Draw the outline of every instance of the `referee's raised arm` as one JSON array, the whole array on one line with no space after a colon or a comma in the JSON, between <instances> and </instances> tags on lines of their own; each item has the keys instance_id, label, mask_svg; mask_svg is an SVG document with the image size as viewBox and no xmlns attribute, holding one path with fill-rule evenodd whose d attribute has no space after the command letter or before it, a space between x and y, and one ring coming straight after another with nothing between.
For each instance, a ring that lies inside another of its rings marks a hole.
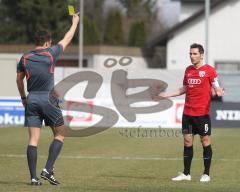
<instances>
[{"instance_id":1,"label":"referee's raised arm","mask_svg":"<svg viewBox=\"0 0 240 192\"><path fill-rule=\"evenodd\" d=\"M80 17L79 19L79 17L76 13L74 16L73 14L72 23L72 24L69 30L65 35L63 39L57 43L60 44L62 47L64 52L65 49L70 43L74 35L78 25Z\"/></svg>"}]
</instances>

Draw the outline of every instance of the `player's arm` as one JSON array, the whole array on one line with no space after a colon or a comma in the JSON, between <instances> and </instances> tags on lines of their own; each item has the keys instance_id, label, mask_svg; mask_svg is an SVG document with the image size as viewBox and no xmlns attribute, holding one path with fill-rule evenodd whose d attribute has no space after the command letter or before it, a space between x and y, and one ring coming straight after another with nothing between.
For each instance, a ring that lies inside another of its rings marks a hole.
<instances>
[{"instance_id":1,"label":"player's arm","mask_svg":"<svg viewBox=\"0 0 240 192\"><path fill-rule=\"evenodd\" d=\"M69 30L65 35L63 39L60 41L59 41L58 45L59 43L62 47L64 52L65 49L70 43L74 35L78 25L79 21L79 17L76 13L74 16L73 14L72 23L72 24Z\"/></svg>"},{"instance_id":2,"label":"player's arm","mask_svg":"<svg viewBox=\"0 0 240 192\"><path fill-rule=\"evenodd\" d=\"M221 88L220 86L217 78L214 78L214 81L212 83L212 94L213 96L217 95L218 97L222 97L224 94L224 88Z\"/></svg>"},{"instance_id":3,"label":"player's arm","mask_svg":"<svg viewBox=\"0 0 240 192\"><path fill-rule=\"evenodd\" d=\"M182 95L186 93L186 87L184 86L180 88L175 91L167 93L165 92L160 93L158 96L153 97L154 100L158 100L163 98L167 98L174 97Z\"/></svg>"},{"instance_id":4,"label":"player's arm","mask_svg":"<svg viewBox=\"0 0 240 192\"><path fill-rule=\"evenodd\" d=\"M26 104L26 96L24 87L24 83L23 81L25 77L25 73L23 72L18 72L17 74L16 81L19 93L21 97L23 105L25 106Z\"/></svg>"},{"instance_id":5,"label":"player's arm","mask_svg":"<svg viewBox=\"0 0 240 192\"><path fill-rule=\"evenodd\" d=\"M173 92L168 93L164 92L159 94L159 96L169 98L170 97L174 97L182 95L186 93L186 89L185 86L182 87Z\"/></svg>"}]
</instances>

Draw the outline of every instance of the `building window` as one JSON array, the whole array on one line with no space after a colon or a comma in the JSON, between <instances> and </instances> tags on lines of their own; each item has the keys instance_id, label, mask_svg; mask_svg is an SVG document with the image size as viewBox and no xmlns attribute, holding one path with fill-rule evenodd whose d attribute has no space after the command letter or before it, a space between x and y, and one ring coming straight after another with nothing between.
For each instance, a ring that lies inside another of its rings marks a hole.
<instances>
[{"instance_id":1,"label":"building window","mask_svg":"<svg viewBox=\"0 0 240 192\"><path fill-rule=\"evenodd\" d=\"M82 66L83 64L83 68L88 68L88 60L87 59L83 59Z\"/></svg>"},{"instance_id":2,"label":"building window","mask_svg":"<svg viewBox=\"0 0 240 192\"><path fill-rule=\"evenodd\" d=\"M74 59L61 59L57 61L56 64L57 67L78 67L78 60Z\"/></svg>"},{"instance_id":3,"label":"building window","mask_svg":"<svg viewBox=\"0 0 240 192\"><path fill-rule=\"evenodd\" d=\"M215 67L217 71L224 72L240 72L240 62L215 62Z\"/></svg>"},{"instance_id":4,"label":"building window","mask_svg":"<svg viewBox=\"0 0 240 192\"><path fill-rule=\"evenodd\" d=\"M57 67L79 67L79 64L78 59L61 59L57 61L56 64ZM83 63L82 64L84 68L90 67L88 65L88 61L87 59L83 59Z\"/></svg>"}]
</instances>

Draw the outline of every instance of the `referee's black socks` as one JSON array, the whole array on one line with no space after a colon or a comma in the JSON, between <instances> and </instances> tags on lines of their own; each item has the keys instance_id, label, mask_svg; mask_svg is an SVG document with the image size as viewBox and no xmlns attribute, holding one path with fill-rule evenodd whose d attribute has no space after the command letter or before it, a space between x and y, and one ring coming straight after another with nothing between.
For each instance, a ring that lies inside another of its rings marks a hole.
<instances>
[{"instance_id":1,"label":"referee's black socks","mask_svg":"<svg viewBox=\"0 0 240 192\"><path fill-rule=\"evenodd\" d=\"M212 150L211 145L207 145L209 146L203 147L203 152L204 166L205 170L204 168L204 174L209 175L209 172L211 164L212 154Z\"/></svg>"},{"instance_id":2,"label":"referee's black socks","mask_svg":"<svg viewBox=\"0 0 240 192\"><path fill-rule=\"evenodd\" d=\"M193 154L193 146L187 147L188 146L184 146L184 155L183 153L184 157L184 172L182 172L186 175L190 174L191 162L192 162Z\"/></svg>"},{"instance_id":3,"label":"referee's black socks","mask_svg":"<svg viewBox=\"0 0 240 192\"><path fill-rule=\"evenodd\" d=\"M52 172L54 163L58 156L61 150L63 143L62 141L55 139L54 139L49 148L49 152L48 159L46 163L45 167L48 172Z\"/></svg>"},{"instance_id":4,"label":"referee's black socks","mask_svg":"<svg viewBox=\"0 0 240 192\"><path fill-rule=\"evenodd\" d=\"M37 158L37 148L36 146L28 145L27 148L27 155L28 165L31 177L32 180L34 178L35 179L37 178L36 174Z\"/></svg>"}]
</instances>

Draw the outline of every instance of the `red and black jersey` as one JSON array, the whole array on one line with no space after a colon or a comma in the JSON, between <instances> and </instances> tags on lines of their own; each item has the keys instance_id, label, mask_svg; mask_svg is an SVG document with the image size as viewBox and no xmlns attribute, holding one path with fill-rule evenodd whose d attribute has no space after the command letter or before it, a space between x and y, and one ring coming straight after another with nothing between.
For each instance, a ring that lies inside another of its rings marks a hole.
<instances>
[{"instance_id":1,"label":"red and black jersey","mask_svg":"<svg viewBox=\"0 0 240 192\"><path fill-rule=\"evenodd\" d=\"M17 72L23 72L26 74L27 84L27 88L28 92L35 91L50 91L53 89L54 85L54 67L57 60L62 53L63 49L61 45L59 44L58 44L51 47L44 49L37 49L33 50L28 53L24 54L20 60L20 61L17 66Z\"/></svg>"},{"instance_id":2,"label":"red and black jersey","mask_svg":"<svg viewBox=\"0 0 240 192\"><path fill-rule=\"evenodd\" d=\"M186 115L195 116L201 116L205 115L209 113L211 97L211 91L212 83L217 76L215 69L211 66L207 64L205 64L198 68L197 68L192 65L191 65L186 68L183 83L186 89L186 95L184 109L183 113Z\"/></svg>"}]
</instances>

